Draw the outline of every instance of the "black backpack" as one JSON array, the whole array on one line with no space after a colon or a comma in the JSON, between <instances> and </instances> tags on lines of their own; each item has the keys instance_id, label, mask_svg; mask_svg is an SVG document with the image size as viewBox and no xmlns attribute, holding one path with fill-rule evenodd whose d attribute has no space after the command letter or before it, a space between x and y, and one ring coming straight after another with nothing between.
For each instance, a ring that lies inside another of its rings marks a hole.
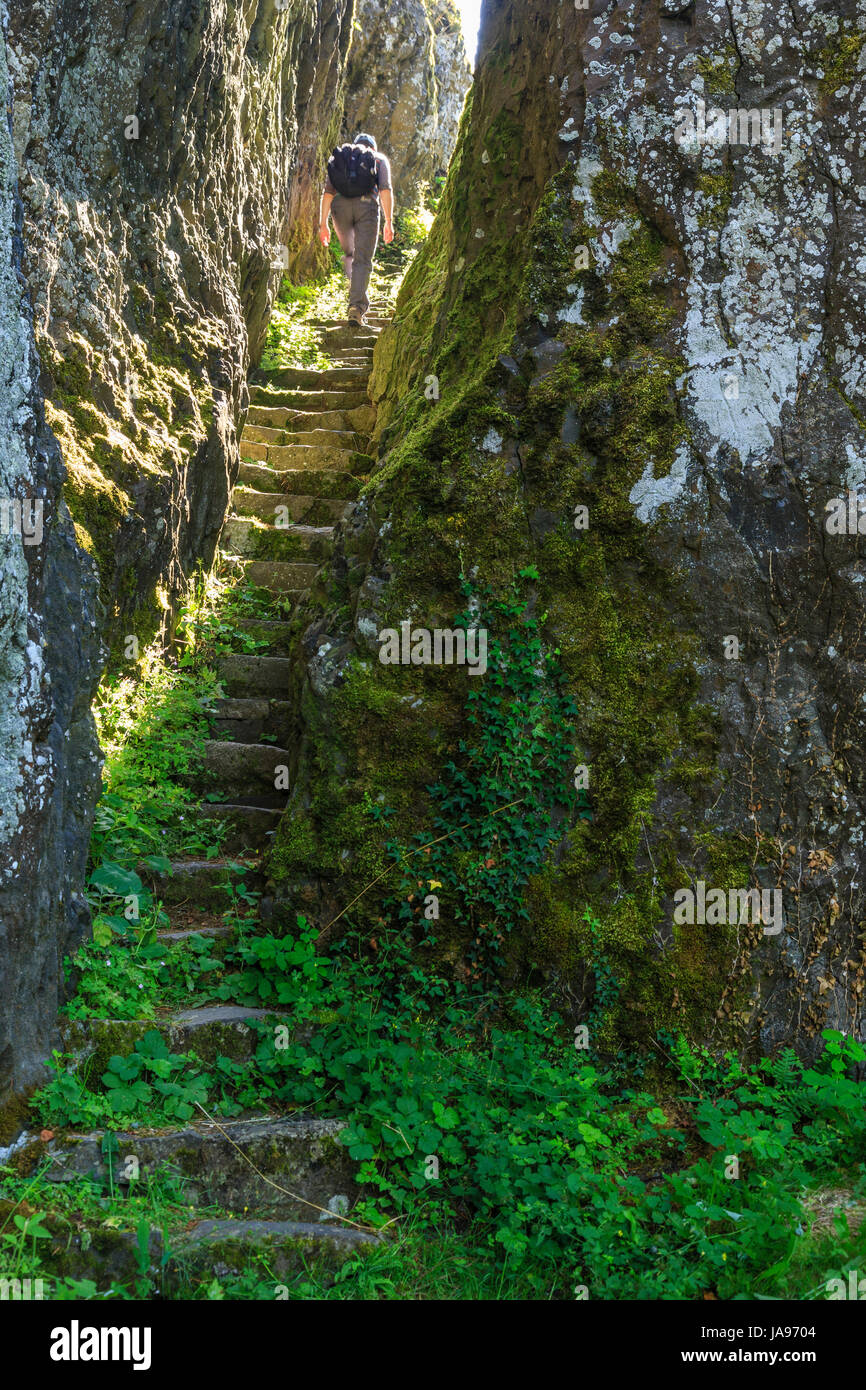
<instances>
[{"instance_id":1,"label":"black backpack","mask_svg":"<svg viewBox=\"0 0 866 1390\"><path fill-rule=\"evenodd\" d=\"M378 186L378 171L376 153L366 145L358 145L347 143L334 148L328 161L327 172L331 183L338 193L345 197L354 198L371 194Z\"/></svg>"}]
</instances>

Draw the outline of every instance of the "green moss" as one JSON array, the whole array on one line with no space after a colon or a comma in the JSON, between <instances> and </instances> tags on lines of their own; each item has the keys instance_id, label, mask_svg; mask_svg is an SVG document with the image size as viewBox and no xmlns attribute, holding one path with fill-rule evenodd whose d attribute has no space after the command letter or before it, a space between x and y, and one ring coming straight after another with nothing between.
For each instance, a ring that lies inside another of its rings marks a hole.
<instances>
[{"instance_id":1,"label":"green moss","mask_svg":"<svg viewBox=\"0 0 866 1390\"><path fill-rule=\"evenodd\" d=\"M704 79L708 92L713 96L736 96L735 78L741 59L732 43L719 53L701 54L696 63L697 70Z\"/></svg>"},{"instance_id":2,"label":"green moss","mask_svg":"<svg viewBox=\"0 0 866 1390\"><path fill-rule=\"evenodd\" d=\"M733 174L729 168L717 174L701 173L698 182L698 186L702 199L697 218L700 227L721 230L727 221L732 198L733 184Z\"/></svg>"},{"instance_id":3,"label":"green moss","mask_svg":"<svg viewBox=\"0 0 866 1390\"><path fill-rule=\"evenodd\" d=\"M571 197L575 171L568 165L539 188L516 236L507 214L478 224L474 210L495 159L508 158L511 124L503 115L460 152L429 240L408 274L397 324L379 343L375 377L384 463L364 489L377 526L388 517L387 560L394 574L382 600L382 624L393 625L407 615L433 626L436 614L454 615L459 574L474 571L501 592L518 569L532 562L539 569L538 606L579 710L576 758L589 763L593 820L566 831L554 867L534 877L529 889L530 925L509 944L508 966L515 973L535 969L572 987L586 974L619 981L619 996L604 1014L608 1045L646 1041L657 1027L686 1025L692 1036L706 1035L726 987L737 945L730 935L705 928L658 946L666 905L687 871L678 858L694 832L692 805L718 786L715 721L699 702L701 650L676 572L656 559L651 528L637 520L629 494L648 466L663 477L689 436L680 415L677 382L684 364L671 346L674 315L667 287L669 250L621 177L606 169L593 182L589 207ZM370 880L379 872L382 839L367 817L350 814L366 794L394 808L396 837L404 843L425 826L429 805L423 789L454 749L463 714L459 688L443 689L435 740L412 737L430 716L404 713L393 692L428 690L427 676L368 665L330 697L330 726L315 728L316 757L305 790L311 810L285 840L285 867L338 879L341 906L363 886L360 874L349 884L340 865L365 853ZM607 272L574 269L575 250L616 226L619 244ZM539 339L539 326L559 342L559 357L539 372L519 346ZM668 802L679 793L681 811L670 824L657 819L661 786ZM590 530L574 531L575 504L589 507ZM559 316L579 285L580 315ZM446 959L454 946L443 923L437 950ZM703 191L717 203L727 194L724 180ZM491 428L502 442L492 450L480 446ZM435 376L439 399L426 399L423 386ZM498 361L503 353L519 360L517 372ZM539 514L548 519L536 535L528 522ZM339 710L336 750L326 748ZM332 602L351 603L348 591L334 592ZM591 932L584 915L587 908L599 924Z\"/></svg>"},{"instance_id":4,"label":"green moss","mask_svg":"<svg viewBox=\"0 0 866 1390\"><path fill-rule=\"evenodd\" d=\"M313 877L344 882L346 902L390 866L383 846L394 836L409 838L416 824L415 812L447 746L445 731L454 718L448 696L441 688L453 672L428 673L424 720L420 722L412 703L419 698L418 686L403 669L354 660L349 664L343 683L333 691L327 714L311 699L303 710L313 755L304 794L309 806L291 808L281 822L268 870L277 882ZM378 917L378 897L372 894L357 909L358 918ZM394 817L377 821L376 813L389 807Z\"/></svg>"},{"instance_id":5,"label":"green moss","mask_svg":"<svg viewBox=\"0 0 866 1390\"><path fill-rule=\"evenodd\" d=\"M830 95L851 84L862 73L860 67L860 57L866 38L866 33L859 32L843 20L841 33L837 34L817 55L817 63L823 74L819 81L819 89L824 96Z\"/></svg>"},{"instance_id":6,"label":"green moss","mask_svg":"<svg viewBox=\"0 0 866 1390\"><path fill-rule=\"evenodd\" d=\"M6 1096L0 1103L0 1146L8 1146L30 1123L29 1101L33 1093L32 1087L29 1091Z\"/></svg>"},{"instance_id":7,"label":"green moss","mask_svg":"<svg viewBox=\"0 0 866 1390\"><path fill-rule=\"evenodd\" d=\"M117 364L80 334L71 335L60 352L52 340L41 335L38 346L48 382L46 417L60 445L66 470L63 496L72 517L78 542L96 561L106 636L112 648L129 632L149 640L163 620L164 602L154 603L159 561L133 537L137 510L151 523L153 509L164 510L164 503L213 425L213 393L205 367L220 338L216 325L204 323L178 325L176 311L165 292L151 293L140 283L130 291L130 315L138 331L122 345L136 384L133 396L117 385Z\"/></svg>"}]
</instances>

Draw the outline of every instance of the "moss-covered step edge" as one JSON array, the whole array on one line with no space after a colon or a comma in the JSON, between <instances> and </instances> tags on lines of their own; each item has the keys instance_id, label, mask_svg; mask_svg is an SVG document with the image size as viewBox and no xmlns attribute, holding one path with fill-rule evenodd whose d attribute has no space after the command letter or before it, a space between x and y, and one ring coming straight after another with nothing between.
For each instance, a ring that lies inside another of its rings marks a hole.
<instances>
[{"instance_id":1,"label":"moss-covered step edge","mask_svg":"<svg viewBox=\"0 0 866 1390\"><path fill-rule=\"evenodd\" d=\"M270 847L284 809L229 801L204 803L199 807L199 813L204 819L221 821L225 828L223 848L226 853L242 853Z\"/></svg>"},{"instance_id":2,"label":"moss-covered step edge","mask_svg":"<svg viewBox=\"0 0 866 1390\"><path fill-rule=\"evenodd\" d=\"M290 494L343 500L347 502L356 500L361 490L361 478L349 472L333 470L284 469L274 470L261 463L241 461L239 481L261 491L272 491L275 496ZM353 455L354 460L365 458L368 467L372 466L371 461L360 455Z\"/></svg>"},{"instance_id":3,"label":"moss-covered step edge","mask_svg":"<svg viewBox=\"0 0 866 1390\"><path fill-rule=\"evenodd\" d=\"M156 897L169 906L191 902L195 907L205 910L225 910L230 904L229 885L237 883L240 874L238 869L243 870L243 881L249 886L262 880L259 863L255 860L235 858L229 861L189 859L171 861L171 867L167 873L156 872L145 864L139 864L137 871Z\"/></svg>"},{"instance_id":4,"label":"moss-covered step edge","mask_svg":"<svg viewBox=\"0 0 866 1390\"><path fill-rule=\"evenodd\" d=\"M242 443L254 442L264 444L325 446L363 452L367 441L366 437L358 432L350 430L314 429L299 431L248 422L243 431Z\"/></svg>"},{"instance_id":5,"label":"moss-covered step edge","mask_svg":"<svg viewBox=\"0 0 866 1390\"><path fill-rule=\"evenodd\" d=\"M251 559L290 562L294 560L324 563L331 555L333 548L333 526L314 527L295 524L277 525L273 519L269 523L251 518L234 515L225 522L220 541L220 549L224 553ZM276 520L284 520L279 515Z\"/></svg>"},{"instance_id":6,"label":"moss-covered step edge","mask_svg":"<svg viewBox=\"0 0 866 1390\"><path fill-rule=\"evenodd\" d=\"M344 498L324 498L257 490L243 486L235 487L232 497L232 509L235 517L242 518L257 517L272 524L285 514L277 512L277 507L286 507L292 522L299 526L318 528L331 527L345 516L351 504Z\"/></svg>"},{"instance_id":7,"label":"moss-covered step edge","mask_svg":"<svg viewBox=\"0 0 866 1390\"><path fill-rule=\"evenodd\" d=\"M248 1210L268 1219L317 1221L352 1211L359 1195L354 1164L339 1137L346 1126L344 1121L311 1117L291 1118L265 1116L260 1118L194 1123L173 1129L130 1130L116 1133L114 1180L121 1187L128 1186L133 1170L140 1180L169 1169L183 1179L185 1199L194 1207L215 1205L231 1213ZM48 1163L46 1180L63 1184L85 1176L108 1181L109 1167L104 1149L105 1130L86 1133L64 1131L46 1144L35 1138L21 1153L20 1170L29 1156L32 1168Z\"/></svg>"},{"instance_id":8,"label":"moss-covered step edge","mask_svg":"<svg viewBox=\"0 0 866 1390\"><path fill-rule=\"evenodd\" d=\"M376 408L368 403L350 410L336 409L303 410L280 405L250 405L247 418L248 422L288 430L293 433L305 433L320 430L342 433L351 432L366 437L370 435L375 424Z\"/></svg>"},{"instance_id":9,"label":"moss-covered step edge","mask_svg":"<svg viewBox=\"0 0 866 1390\"><path fill-rule=\"evenodd\" d=\"M204 1220L182 1230L150 1228L147 1273L155 1292L167 1297L182 1296L184 1289L211 1279L217 1271L243 1274L262 1259L262 1282L275 1275L274 1298L285 1296L278 1280L300 1275L328 1284L347 1258L373 1250L384 1238L373 1232L325 1222L265 1221L221 1218ZM40 1253L48 1278L91 1279L103 1293L113 1284L133 1288L140 1276L139 1233L62 1217L50 1211L39 1218L52 1237L41 1243ZM16 1204L0 1201L0 1223Z\"/></svg>"},{"instance_id":10,"label":"moss-covered step edge","mask_svg":"<svg viewBox=\"0 0 866 1390\"><path fill-rule=\"evenodd\" d=\"M289 750L269 743L239 743L231 741L210 740L204 744L205 766L201 777L191 776L190 785L202 791L212 791L239 796L253 796L280 790L278 783L286 778L286 771L293 761Z\"/></svg>"},{"instance_id":11,"label":"moss-covered step edge","mask_svg":"<svg viewBox=\"0 0 866 1390\"><path fill-rule=\"evenodd\" d=\"M127 1056L150 1030L158 1031L171 1052L176 1054L192 1052L206 1065L212 1065L218 1056L226 1056L237 1061L248 1061L255 1051L260 1039L258 1029L249 1025L262 1021L289 1028L290 1035L297 1037L311 1036L312 1026L305 1024L302 1029L293 1025L291 1017L276 1011L235 1005L213 1005L181 1011L153 1019L117 1019L95 1018L61 1021L61 1042L63 1051L70 1055L76 1066L89 1061L88 1076L95 1084L105 1071L112 1055Z\"/></svg>"},{"instance_id":12,"label":"moss-covered step edge","mask_svg":"<svg viewBox=\"0 0 866 1390\"><path fill-rule=\"evenodd\" d=\"M309 368L284 368L258 369L251 374L249 383L273 388L306 389L324 389L361 390L365 388L369 373L362 368L350 367L331 367L320 370Z\"/></svg>"},{"instance_id":13,"label":"moss-covered step edge","mask_svg":"<svg viewBox=\"0 0 866 1390\"><path fill-rule=\"evenodd\" d=\"M254 697L250 698L228 698L215 701L211 718L212 734L219 739L226 738L238 743L253 743L263 741L288 746L295 727L295 711L292 701Z\"/></svg>"},{"instance_id":14,"label":"moss-covered step edge","mask_svg":"<svg viewBox=\"0 0 866 1390\"><path fill-rule=\"evenodd\" d=\"M335 389L316 391L306 391L252 386L250 390L251 404L266 406L270 408L282 406L291 411L304 412L313 412L348 411L369 404L366 391Z\"/></svg>"}]
</instances>

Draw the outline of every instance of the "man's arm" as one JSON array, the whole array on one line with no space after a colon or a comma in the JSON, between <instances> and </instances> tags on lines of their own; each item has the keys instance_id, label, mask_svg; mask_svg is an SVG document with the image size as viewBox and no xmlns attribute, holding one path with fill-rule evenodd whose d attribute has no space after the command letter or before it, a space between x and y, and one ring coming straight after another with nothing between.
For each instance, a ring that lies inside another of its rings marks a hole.
<instances>
[{"instance_id":1,"label":"man's arm","mask_svg":"<svg viewBox=\"0 0 866 1390\"><path fill-rule=\"evenodd\" d=\"M380 199L384 216L384 223L383 238L386 243L392 242L394 236L392 219L393 211L393 197L391 188L382 188L380 191Z\"/></svg>"},{"instance_id":2,"label":"man's arm","mask_svg":"<svg viewBox=\"0 0 866 1390\"><path fill-rule=\"evenodd\" d=\"M323 191L320 203L319 220L319 238L322 244L326 246L330 244L330 230L328 225L328 221L330 213L331 204L335 195L326 191Z\"/></svg>"}]
</instances>

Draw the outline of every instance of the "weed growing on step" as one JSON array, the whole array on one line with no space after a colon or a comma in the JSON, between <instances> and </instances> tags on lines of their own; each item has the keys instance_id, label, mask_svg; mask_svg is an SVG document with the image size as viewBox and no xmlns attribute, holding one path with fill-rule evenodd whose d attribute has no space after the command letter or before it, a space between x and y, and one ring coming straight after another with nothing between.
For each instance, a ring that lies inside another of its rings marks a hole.
<instances>
[{"instance_id":1,"label":"weed growing on step","mask_svg":"<svg viewBox=\"0 0 866 1390\"><path fill-rule=\"evenodd\" d=\"M138 673L109 680L101 686L95 707L100 742L106 753L102 796L97 809L91 848L92 862L97 866L107 862L133 867L146 855L176 855L215 852L219 842L218 827L206 826L197 821L191 782L204 774L204 745L208 736L209 714L222 689L212 668L203 664L193 669L182 669L176 659L152 649L146 653Z\"/></svg>"},{"instance_id":2,"label":"weed growing on step","mask_svg":"<svg viewBox=\"0 0 866 1390\"><path fill-rule=\"evenodd\" d=\"M325 282L293 286L285 276L272 311L264 352L259 366L263 369L296 368L325 369L335 364L319 345L313 319L340 316L345 310L344 278L341 271L334 269Z\"/></svg>"},{"instance_id":3,"label":"weed growing on step","mask_svg":"<svg viewBox=\"0 0 866 1390\"><path fill-rule=\"evenodd\" d=\"M117 939L103 946L94 941L83 944L67 966L68 973L75 972L77 984L76 994L63 1010L68 1018L79 1019L92 1017L122 1020L155 1018L160 1009L187 1005L192 997L201 1006L220 997L218 987L222 971L222 962L213 952L213 940L197 933L181 943L162 943L142 944L141 940Z\"/></svg>"}]
</instances>

